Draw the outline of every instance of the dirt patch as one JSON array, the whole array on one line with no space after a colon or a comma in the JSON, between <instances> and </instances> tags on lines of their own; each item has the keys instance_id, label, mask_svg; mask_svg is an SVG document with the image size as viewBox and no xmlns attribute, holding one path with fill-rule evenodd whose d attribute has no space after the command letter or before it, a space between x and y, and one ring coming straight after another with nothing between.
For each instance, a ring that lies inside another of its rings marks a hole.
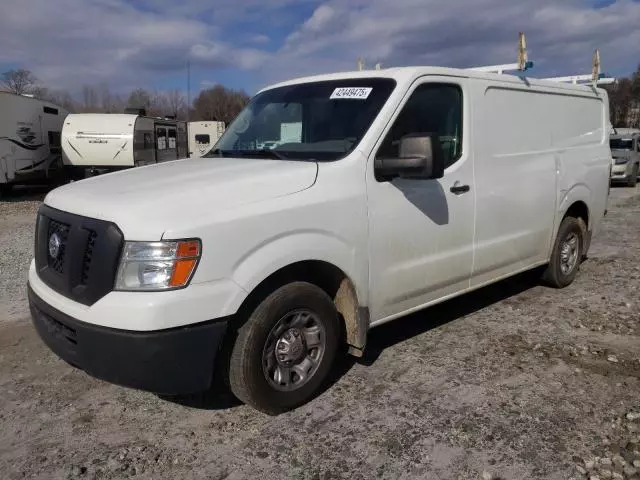
<instances>
[{"instance_id":1,"label":"dirt patch","mask_svg":"<svg viewBox=\"0 0 640 480\"><path fill-rule=\"evenodd\" d=\"M0 470L3 479L43 478L188 478L394 479L398 478L499 479L637 478L640 395L640 241L640 190L614 188L603 231L594 239L590 256L572 287L559 291L540 286L534 274L523 275L373 330L363 359L347 359L336 366L334 382L319 398L297 410L278 417L267 417L223 396L193 407L174 403L146 393L121 388L95 380L59 360L39 340L29 322L24 287L26 272L31 255L33 224L38 201L28 197L9 206L0 202L0 243L2 247L0 301Z\"/></svg>"}]
</instances>

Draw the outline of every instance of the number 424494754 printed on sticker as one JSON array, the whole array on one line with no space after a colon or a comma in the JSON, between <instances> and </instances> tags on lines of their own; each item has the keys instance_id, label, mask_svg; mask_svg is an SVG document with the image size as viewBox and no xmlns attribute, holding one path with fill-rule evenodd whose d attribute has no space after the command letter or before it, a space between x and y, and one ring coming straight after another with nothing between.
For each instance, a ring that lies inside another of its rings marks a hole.
<instances>
[{"instance_id":1,"label":"number 424494754 printed on sticker","mask_svg":"<svg viewBox=\"0 0 640 480\"><path fill-rule=\"evenodd\" d=\"M340 88L336 88L332 93L329 99L353 99L366 100L372 91L372 87L342 87Z\"/></svg>"}]
</instances>

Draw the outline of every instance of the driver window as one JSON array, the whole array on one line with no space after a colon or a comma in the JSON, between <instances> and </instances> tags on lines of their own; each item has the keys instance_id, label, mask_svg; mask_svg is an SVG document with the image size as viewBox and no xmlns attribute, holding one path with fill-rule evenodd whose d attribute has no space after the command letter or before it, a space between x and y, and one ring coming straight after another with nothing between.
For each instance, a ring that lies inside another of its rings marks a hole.
<instances>
[{"instance_id":1,"label":"driver window","mask_svg":"<svg viewBox=\"0 0 640 480\"><path fill-rule=\"evenodd\" d=\"M458 85L426 83L418 86L404 106L378 151L376 156L380 158L398 158L400 139L406 135L414 133L434 133L438 135L445 155L445 169L451 165L460 158L462 151L462 91Z\"/></svg>"}]
</instances>

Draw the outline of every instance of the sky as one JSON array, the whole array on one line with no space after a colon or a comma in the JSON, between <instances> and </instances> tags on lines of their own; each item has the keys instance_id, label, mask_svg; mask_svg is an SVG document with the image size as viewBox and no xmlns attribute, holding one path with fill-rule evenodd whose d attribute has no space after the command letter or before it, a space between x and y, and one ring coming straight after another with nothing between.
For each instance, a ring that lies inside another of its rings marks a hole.
<instances>
[{"instance_id":1,"label":"sky","mask_svg":"<svg viewBox=\"0 0 640 480\"><path fill-rule=\"evenodd\" d=\"M529 57L536 65L530 76L554 76L590 73L594 49L600 48L603 70L617 76L631 74L640 63L640 0L221 0L3 0L0 9L0 72L15 68L29 68L45 87L79 93L84 85L106 85L114 92L126 92L136 88L187 90L187 62L191 72L191 90L194 95L203 88L217 84L243 89L252 94L270 83L306 75L355 69L357 57L364 57L368 68L379 62L384 66L427 65L462 67L516 62L518 31L526 32Z\"/></svg>"}]
</instances>

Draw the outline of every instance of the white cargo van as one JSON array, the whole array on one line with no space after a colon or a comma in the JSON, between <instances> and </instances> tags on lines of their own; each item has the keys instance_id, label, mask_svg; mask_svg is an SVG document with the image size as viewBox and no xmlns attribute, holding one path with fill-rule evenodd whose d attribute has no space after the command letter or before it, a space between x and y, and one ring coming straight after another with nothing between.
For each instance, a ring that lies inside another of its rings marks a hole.
<instances>
[{"instance_id":1,"label":"white cargo van","mask_svg":"<svg viewBox=\"0 0 640 480\"><path fill-rule=\"evenodd\" d=\"M29 297L34 324L42 338L57 355L97 377L122 385L167 394L185 394L209 389L215 374L227 377L235 396L263 412L276 413L301 405L319 391L342 344L354 355L362 355L371 328L534 267L545 266L544 280L559 289L571 283L606 210L610 168L607 94L601 89L465 70L414 67L315 76L279 84L259 92L205 158L181 160L95 177L56 189L48 195L38 214L35 255L29 271ZM287 140L270 149L257 149L260 140L281 138L282 124L289 124Z\"/></svg>"}]
</instances>

